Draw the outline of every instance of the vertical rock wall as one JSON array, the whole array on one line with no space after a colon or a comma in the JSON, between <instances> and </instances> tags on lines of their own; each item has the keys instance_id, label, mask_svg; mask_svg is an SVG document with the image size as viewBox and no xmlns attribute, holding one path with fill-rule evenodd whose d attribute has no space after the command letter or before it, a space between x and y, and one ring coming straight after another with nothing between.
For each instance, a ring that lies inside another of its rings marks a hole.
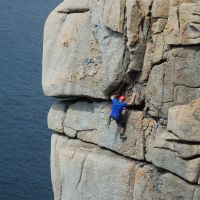
<instances>
[{"instance_id":1,"label":"vertical rock wall","mask_svg":"<svg viewBox=\"0 0 200 200\"><path fill-rule=\"evenodd\" d=\"M200 78L200 46L200 2L196 0L66 0L51 12L45 24L42 78L42 84L45 95L61 99L53 105L48 114L48 126L53 132L51 150L51 162L52 182L55 200L181 200L200 200L200 194ZM126 123L126 130L127 140L120 140L118 127L113 120L108 128L106 128L111 107L109 96L114 93L119 92L129 98L134 91L141 93L140 98L136 100L135 105L123 113Z\"/></svg>"}]
</instances>

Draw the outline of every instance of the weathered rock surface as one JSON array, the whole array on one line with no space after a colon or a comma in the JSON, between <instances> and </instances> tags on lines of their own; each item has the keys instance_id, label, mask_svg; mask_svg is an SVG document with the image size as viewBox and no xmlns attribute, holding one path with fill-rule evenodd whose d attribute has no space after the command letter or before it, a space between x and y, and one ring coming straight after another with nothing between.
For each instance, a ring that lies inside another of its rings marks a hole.
<instances>
[{"instance_id":1,"label":"weathered rock surface","mask_svg":"<svg viewBox=\"0 0 200 200\"><path fill-rule=\"evenodd\" d=\"M63 96L66 94L73 96L74 95L90 96L102 98L104 97L102 91L97 89L99 87L99 77L100 79L99 71L101 67L101 59L100 50L92 31L90 23L90 15L89 11L87 12L75 13L69 14L65 13L61 13L58 11L53 11L47 20L45 28L44 45L43 72L43 79L42 81L43 85L44 93L49 96Z\"/></svg>"},{"instance_id":2,"label":"weathered rock surface","mask_svg":"<svg viewBox=\"0 0 200 200\"><path fill-rule=\"evenodd\" d=\"M192 96L195 92L199 90L200 86L200 82L199 78L200 70L199 60L198 58L200 55L199 47L189 48L180 48L174 49L165 54L167 61L159 65L154 66L150 73L148 84L146 90L146 104L150 111L148 112L153 116L158 116L167 117L168 109L174 105L186 103L189 103L188 100L194 100L199 94ZM182 87L182 89L179 88Z\"/></svg>"},{"instance_id":3,"label":"weathered rock surface","mask_svg":"<svg viewBox=\"0 0 200 200\"><path fill-rule=\"evenodd\" d=\"M78 200L121 200L126 199L131 200L133 196L133 185L135 168L137 163L116 155L108 151L98 149L94 145L86 144L82 142L75 140L69 140L65 137L54 134L52 138L52 151L51 156L52 164L52 169L53 188L56 195L54 200L65 200L69 199Z\"/></svg>"},{"instance_id":4,"label":"weathered rock surface","mask_svg":"<svg viewBox=\"0 0 200 200\"><path fill-rule=\"evenodd\" d=\"M190 199L195 200L199 198L199 186L189 185L186 181L182 180L176 176L165 171L164 171L157 169L150 165L146 165L143 167L138 168L137 172L135 176L134 189L134 195L133 199L136 200L180 200L180 199L184 200L188 200Z\"/></svg>"},{"instance_id":5,"label":"weathered rock surface","mask_svg":"<svg viewBox=\"0 0 200 200\"><path fill-rule=\"evenodd\" d=\"M94 0L90 1L82 1L66 1L62 3L52 12L48 18L45 26L43 62L43 73L42 82L45 95L52 96L87 96L106 99L106 95L116 89L122 81L129 82L134 81L130 78L126 78L131 71L141 71L144 56L147 34L150 24L150 18L145 16L148 12L150 6L148 2L142 1L141 5L134 1L123 0L113 1ZM125 15L127 18L127 23L125 23ZM144 28L139 28L142 23Z\"/></svg>"},{"instance_id":6,"label":"weathered rock surface","mask_svg":"<svg viewBox=\"0 0 200 200\"><path fill-rule=\"evenodd\" d=\"M75 140L70 140L65 136L53 134L52 139L51 163L52 171L53 188L56 195L55 200L65 199L82 200L90 199L93 200L125 200L123 199L132 200L167 200L171 199L176 200L180 199L193 200L199 198L199 186L194 186L179 178L165 171L156 169L156 168L150 165L142 165L135 161L129 160L108 151L97 148L96 146Z\"/></svg>"},{"instance_id":7,"label":"weathered rock surface","mask_svg":"<svg viewBox=\"0 0 200 200\"><path fill-rule=\"evenodd\" d=\"M183 45L194 44L199 44L200 42L200 28L199 24L200 18L200 2L198 1L188 0L190 1L171 1L171 5L170 5L168 22L166 28L166 40L168 44L175 44L175 45L179 44Z\"/></svg>"},{"instance_id":8,"label":"weathered rock surface","mask_svg":"<svg viewBox=\"0 0 200 200\"><path fill-rule=\"evenodd\" d=\"M51 129L55 131L62 130L67 136L80 139L86 142L93 143L106 148L117 152L128 157L133 158L140 160L144 160L145 147L148 146L147 142L153 133L153 128L157 123L152 119L145 118L143 112L139 111L134 111L128 110L125 112L123 117L126 122L126 128L125 133L129 139L125 140L121 140L119 134L120 130L115 121L111 121L110 125L107 129L106 125L108 124L108 119L111 109L110 111L111 103L107 103L87 102L83 101L72 104L66 103L67 105L62 107L64 108L69 105L68 110L64 112L64 110L60 113L65 114L65 118L62 114L61 122L57 122L59 125L58 127L51 125ZM51 121L47 124L52 124L51 120L52 121L59 121L58 114L57 113L55 120L52 118L50 118ZM53 106L51 110L49 115L53 116L51 114L55 106ZM62 124L62 129L60 126Z\"/></svg>"},{"instance_id":9,"label":"weathered rock surface","mask_svg":"<svg viewBox=\"0 0 200 200\"><path fill-rule=\"evenodd\" d=\"M199 105L200 99L194 101L187 105L182 105L173 107L169 110L167 130L163 131L161 130L156 133L154 142L152 142L148 153L146 157L149 161L153 162L155 165L168 170L191 182L200 183L200 176L199 172L200 162L200 141L200 134L199 110Z\"/></svg>"},{"instance_id":10,"label":"weathered rock surface","mask_svg":"<svg viewBox=\"0 0 200 200\"><path fill-rule=\"evenodd\" d=\"M63 124L66 116L66 113L68 106L67 102L61 101L56 103L55 103L51 108L48 114L48 121L47 119L48 124L48 128L59 133L63 133L64 132L64 128Z\"/></svg>"},{"instance_id":11,"label":"weathered rock surface","mask_svg":"<svg viewBox=\"0 0 200 200\"><path fill-rule=\"evenodd\" d=\"M77 1L69 0L64 0L64 2L62 3L55 9L57 12L70 14L71 13L78 13L85 12L89 11L90 7L90 0L75 0Z\"/></svg>"},{"instance_id":12,"label":"weathered rock surface","mask_svg":"<svg viewBox=\"0 0 200 200\"><path fill-rule=\"evenodd\" d=\"M168 122L168 124L167 129L171 131L176 134L176 136L180 138L182 140L198 142L200 142L200 99L198 99L194 101L187 105L182 105L173 107L169 109Z\"/></svg>"},{"instance_id":13,"label":"weathered rock surface","mask_svg":"<svg viewBox=\"0 0 200 200\"><path fill-rule=\"evenodd\" d=\"M172 133L168 132L163 132L165 133L160 133L160 136L156 138L152 152L152 156L151 161L157 166L168 170L191 182L198 183L200 182L199 179L199 174L200 160L199 156L200 152L200 145L198 144L190 145L192 144L187 144L187 141L183 141L174 136Z\"/></svg>"}]
</instances>

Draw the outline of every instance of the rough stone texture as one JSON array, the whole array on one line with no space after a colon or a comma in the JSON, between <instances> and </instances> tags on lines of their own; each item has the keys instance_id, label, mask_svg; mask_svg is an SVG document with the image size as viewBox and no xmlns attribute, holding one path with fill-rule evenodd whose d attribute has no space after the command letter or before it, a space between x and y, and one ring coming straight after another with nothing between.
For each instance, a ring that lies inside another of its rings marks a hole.
<instances>
[{"instance_id":1,"label":"rough stone texture","mask_svg":"<svg viewBox=\"0 0 200 200\"><path fill-rule=\"evenodd\" d=\"M160 133L160 134L161 135L155 139L154 147L152 150L152 162L157 166L168 170L191 182L198 183L199 181L199 169L200 165L199 150L199 145L200 144L196 145L187 144L187 140L184 144L184 141L180 140L177 140L179 139L175 137L169 132ZM185 154L185 151L187 151L187 154ZM189 151L186 150L189 149Z\"/></svg>"},{"instance_id":2,"label":"rough stone texture","mask_svg":"<svg viewBox=\"0 0 200 200\"><path fill-rule=\"evenodd\" d=\"M63 123L65 119L66 115L66 113L68 106L67 102L61 101L56 103L51 107L51 108L48 114L48 121L47 119L48 124L48 128L52 130L60 133L64 133L64 128Z\"/></svg>"},{"instance_id":3,"label":"rough stone texture","mask_svg":"<svg viewBox=\"0 0 200 200\"><path fill-rule=\"evenodd\" d=\"M126 49L125 42L124 37L123 39L123 34L112 29L112 27L118 29L122 29L123 24L117 23L116 20L112 20L114 12L109 12L109 7L113 5L118 8L118 17L115 19L121 20L121 1L119 1L115 4L111 3L114 1L92 0L91 3L91 26L94 33L96 39L100 47L102 55L102 61L101 80L100 78L101 85L100 89L107 93L114 88L116 88L123 78L126 72L127 66L129 61L127 60L128 56L128 53ZM108 23L106 27L105 21Z\"/></svg>"},{"instance_id":4,"label":"rough stone texture","mask_svg":"<svg viewBox=\"0 0 200 200\"><path fill-rule=\"evenodd\" d=\"M136 200L189 200L189 199L193 200L197 198L198 200L199 196L199 187L194 186L189 184L185 181L173 175L174 174L166 173L165 171L161 171L156 169L150 165L145 165L144 167L140 167L137 171L135 178L134 191L134 195L133 199Z\"/></svg>"},{"instance_id":5,"label":"rough stone texture","mask_svg":"<svg viewBox=\"0 0 200 200\"><path fill-rule=\"evenodd\" d=\"M126 23L127 29L127 46L129 50L130 54L130 59L131 61L128 67L128 71L134 70L136 71L140 71L142 67L143 59L144 57L146 40L145 39L147 35L149 25L148 22L148 18L144 18L143 14L139 5L137 1L135 0L126 0L126 5L127 21L127 25ZM144 28L145 26L147 27L142 30L141 31L140 24L143 24Z\"/></svg>"},{"instance_id":6,"label":"rough stone texture","mask_svg":"<svg viewBox=\"0 0 200 200\"><path fill-rule=\"evenodd\" d=\"M144 16L146 16L150 14L151 9L150 9L152 5L153 1L154 0L139 0L141 1L137 1L138 5L139 5L142 12Z\"/></svg>"},{"instance_id":7,"label":"rough stone texture","mask_svg":"<svg viewBox=\"0 0 200 200\"><path fill-rule=\"evenodd\" d=\"M150 3L143 1L139 3L136 1L123 0L111 1L98 0L84 1L66 1L60 4L49 16L46 23L44 33L43 73L42 82L45 95L50 96L88 96L98 98L107 99L106 95L110 93L118 87L120 83L124 81L129 83L133 81L129 74L131 71L141 71L144 56L147 34L150 24L150 18L145 15L149 12ZM125 15L127 19L127 23L125 23ZM143 29L139 28L142 23Z\"/></svg>"},{"instance_id":8,"label":"rough stone texture","mask_svg":"<svg viewBox=\"0 0 200 200\"><path fill-rule=\"evenodd\" d=\"M128 139L124 141L120 139L119 128L115 122L116 121L111 121L109 128L105 128L108 122L108 118L111 110L110 111L111 104L107 103L97 103L81 102L77 102L77 103L70 105L65 118L64 125L65 134L71 137L75 137L75 136L84 141L97 144L97 145L102 146L115 151L123 155L140 160L144 160L145 137L144 134L145 130L149 128L149 124L143 126L143 121L144 117L143 112L128 111L128 109L124 114L124 118L127 124L125 134L127 135ZM151 134L151 131L148 133Z\"/></svg>"},{"instance_id":9,"label":"rough stone texture","mask_svg":"<svg viewBox=\"0 0 200 200\"><path fill-rule=\"evenodd\" d=\"M150 74L148 84L146 90L146 104L149 109L149 113L154 116L158 116L167 117L168 109L174 105L186 103L190 103L186 100L194 100L198 94L192 96L192 94L200 88L200 83L199 76L200 72L199 61L198 57L200 56L200 52L198 46L193 48L180 48L174 49L165 54L167 61L159 65L154 66ZM184 91L176 89L181 87L180 86L184 87ZM178 102L175 101L178 99Z\"/></svg>"},{"instance_id":10,"label":"rough stone texture","mask_svg":"<svg viewBox=\"0 0 200 200\"><path fill-rule=\"evenodd\" d=\"M55 200L65 200L69 199L78 200L122 200L126 199L128 200L132 200L133 192L133 185L135 168L137 163L116 155L114 153L96 148L94 145L86 144L82 142L75 140L69 140L65 137L54 134L52 138L52 149L51 158L52 171L53 187L55 195Z\"/></svg>"},{"instance_id":11,"label":"rough stone texture","mask_svg":"<svg viewBox=\"0 0 200 200\"><path fill-rule=\"evenodd\" d=\"M123 114L123 118L126 123L126 128L125 133L129 139L125 140L121 140L119 135L120 129L117 125L115 121L111 121L109 128L105 127L108 123L108 119L111 109L110 110L111 104L107 103L87 102L83 101L81 102L77 102L73 104L66 103L66 107L69 105L67 112L62 111L62 117L57 117L57 113L50 111L51 115L51 122L56 121L59 126L50 129L55 130L62 130L61 133L65 133L68 137L78 138L86 142L93 143L106 148L117 152L128 157L133 158L140 160L144 160L145 152L145 148L148 149L152 142L153 132L156 125L156 121L150 118L145 118L144 114L140 111L136 111L126 110ZM54 120L53 115L55 115L55 120ZM62 104L63 109L65 108ZM60 122L57 120L61 120Z\"/></svg>"},{"instance_id":12,"label":"rough stone texture","mask_svg":"<svg viewBox=\"0 0 200 200\"><path fill-rule=\"evenodd\" d=\"M153 1L152 12L152 16L156 18L166 18L168 17L170 2L170 0L155 0Z\"/></svg>"},{"instance_id":13,"label":"rough stone texture","mask_svg":"<svg viewBox=\"0 0 200 200\"><path fill-rule=\"evenodd\" d=\"M182 199L188 200L189 199L198 199L199 191L199 186L194 186L179 178L163 170L159 170L150 165L142 165L135 161L129 160L108 151L99 149L94 145L88 144L75 140L69 140L64 136L53 134L52 139L51 164L52 170L53 187L55 196L54 200L65 200L69 199L78 200L80 199L85 200L125 200L123 199L132 200L167 200L171 199L175 200Z\"/></svg>"},{"instance_id":14,"label":"rough stone texture","mask_svg":"<svg viewBox=\"0 0 200 200\"><path fill-rule=\"evenodd\" d=\"M103 12L103 21L105 26L113 30L114 31L122 33L124 32L124 26L125 10L125 0L117 0L119 1L113 0L109 0L111 1L103 1L104 5Z\"/></svg>"},{"instance_id":15,"label":"rough stone texture","mask_svg":"<svg viewBox=\"0 0 200 200\"><path fill-rule=\"evenodd\" d=\"M193 141L195 142L199 141L200 143L200 99L198 99L194 101L187 105L182 105L173 107L169 109L168 122L168 124L167 129L171 131L177 135L181 140Z\"/></svg>"},{"instance_id":16,"label":"rough stone texture","mask_svg":"<svg viewBox=\"0 0 200 200\"><path fill-rule=\"evenodd\" d=\"M200 99L194 101L187 105L183 105L177 106L170 108L168 116L168 120L167 131L160 127L154 132L154 141L148 143L149 147L147 151L146 158L149 161L154 163L155 165L168 170L191 182L200 183L200 176L199 172L200 162L200 137L199 133L200 127L199 117L200 103Z\"/></svg>"},{"instance_id":17,"label":"rough stone texture","mask_svg":"<svg viewBox=\"0 0 200 200\"><path fill-rule=\"evenodd\" d=\"M169 16L168 23L166 29L166 40L168 44L180 44L184 45L193 44L199 44L200 42L200 27L199 23L200 19L200 2L191 0L189 1L180 1L175 4L174 5L172 0L169 12Z\"/></svg>"},{"instance_id":18,"label":"rough stone texture","mask_svg":"<svg viewBox=\"0 0 200 200\"><path fill-rule=\"evenodd\" d=\"M104 97L103 93L97 89L99 86L99 77L100 79L99 71L101 67L101 57L99 48L95 38L92 32L90 21L90 13L88 12L67 14L65 13L60 13L54 10L49 17L46 23L45 28L44 44L43 71L43 85L44 93L49 96L58 96L67 94L70 95L74 95L93 96L97 97L102 98Z\"/></svg>"},{"instance_id":19,"label":"rough stone texture","mask_svg":"<svg viewBox=\"0 0 200 200\"><path fill-rule=\"evenodd\" d=\"M84 12L89 11L90 7L90 0L75 0L77 1L71 0L66 0L58 6L55 10L58 12L63 13L68 13L66 14L73 13Z\"/></svg>"}]
</instances>

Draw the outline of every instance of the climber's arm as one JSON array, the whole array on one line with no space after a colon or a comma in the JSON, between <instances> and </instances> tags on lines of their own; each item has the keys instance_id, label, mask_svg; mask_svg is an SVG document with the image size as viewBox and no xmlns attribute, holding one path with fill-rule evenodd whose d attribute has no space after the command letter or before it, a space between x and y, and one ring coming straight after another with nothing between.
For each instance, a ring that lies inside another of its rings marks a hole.
<instances>
[{"instance_id":1,"label":"climber's arm","mask_svg":"<svg viewBox=\"0 0 200 200\"><path fill-rule=\"evenodd\" d=\"M136 94L137 93L133 93L131 100L127 103L129 105L127 106L133 105L135 100Z\"/></svg>"},{"instance_id":2,"label":"climber's arm","mask_svg":"<svg viewBox=\"0 0 200 200\"><path fill-rule=\"evenodd\" d=\"M119 95L111 95L111 99L113 99L117 97Z\"/></svg>"}]
</instances>

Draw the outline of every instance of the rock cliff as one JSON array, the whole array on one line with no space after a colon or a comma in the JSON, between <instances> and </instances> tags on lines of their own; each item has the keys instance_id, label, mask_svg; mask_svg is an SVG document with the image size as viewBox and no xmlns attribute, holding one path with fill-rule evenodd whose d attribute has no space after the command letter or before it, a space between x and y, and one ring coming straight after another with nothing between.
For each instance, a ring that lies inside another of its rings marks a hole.
<instances>
[{"instance_id":1,"label":"rock cliff","mask_svg":"<svg viewBox=\"0 0 200 200\"><path fill-rule=\"evenodd\" d=\"M42 84L45 95L59 98L51 108L48 115L48 127L53 131L51 147L51 170L54 200L200 200L200 194L200 54L200 0L65 0L51 12L46 22L44 32L43 66L42 71ZM120 139L118 126L113 120L108 128L106 127L111 107L110 95L116 93L125 94L129 99L133 91L140 95L136 100L135 105L124 111L123 116L126 121L126 140Z\"/></svg>"}]
</instances>

